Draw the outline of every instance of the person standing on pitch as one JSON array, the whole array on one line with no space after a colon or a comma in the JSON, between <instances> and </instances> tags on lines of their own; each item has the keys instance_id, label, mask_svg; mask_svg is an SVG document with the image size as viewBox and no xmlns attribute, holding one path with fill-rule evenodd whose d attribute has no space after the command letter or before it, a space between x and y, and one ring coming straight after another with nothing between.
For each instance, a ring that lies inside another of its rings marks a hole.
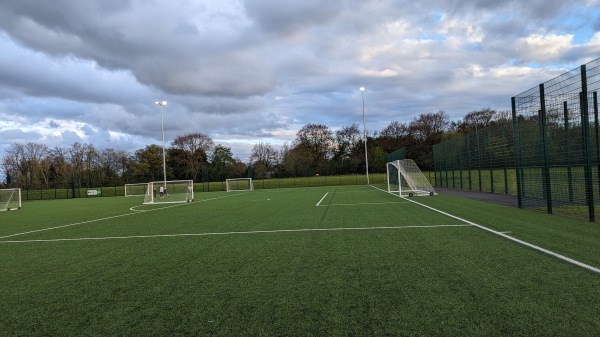
<instances>
[{"instance_id":1,"label":"person standing on pitch","mask_svg":"<svg viewBox=\"0 0 600 337\"><path fill-rule=\"evenodd\" d=\"M160 196L160 198L163 198L164 194L164 190L165 190L163 186L160 186L159 190Z\"/></svg>"}]
</instances>

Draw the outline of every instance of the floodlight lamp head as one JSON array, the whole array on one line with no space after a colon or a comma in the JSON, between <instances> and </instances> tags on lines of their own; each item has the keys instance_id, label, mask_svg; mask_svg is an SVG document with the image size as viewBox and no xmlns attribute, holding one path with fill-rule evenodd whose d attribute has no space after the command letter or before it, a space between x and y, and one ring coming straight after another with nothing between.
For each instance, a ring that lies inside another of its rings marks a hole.
<instances>
[{"instance_id":1,"label":"floodlight lamp head","mask_svg":"<svg viewBox=\"0 0 600 337\"><path fill-rule=\"evenodd\" d=\"M155 101L155 104L161 106L166 106L168 102L166 101Z\"/></svg>"},{"instance_id":2,"label":"floodlight lamp head","mask_svg":"<svg viewBox=\"0 0 600 337\"><path fill-rule=\"evenodd\" d=\"M364 87L360 87L359 89L362 93L363 91L364 93L365 89Z\"/></svg>"}]
</instances>

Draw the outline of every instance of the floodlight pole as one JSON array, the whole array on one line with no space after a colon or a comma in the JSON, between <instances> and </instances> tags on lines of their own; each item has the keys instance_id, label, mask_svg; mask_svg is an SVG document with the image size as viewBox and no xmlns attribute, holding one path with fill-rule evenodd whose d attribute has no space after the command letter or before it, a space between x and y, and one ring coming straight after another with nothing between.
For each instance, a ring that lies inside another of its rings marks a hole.
<instances>
[{"instance_id":1,"label":"floodlight pole","mask_svg":"<svg viewBox=\"0 0 600 337\"><path fill-rule=\"evenodd\" d=\"M366 131L365 112L364 93L365 89L364 87L360 87L361 94L362 98L362 103L363 121L364 141L365 153L366 173L367 186L368 185L370 185L369 176L368 160L367 147L367 136Z\"/></svg>"},{"instance_id":2,"label":"floodlight pole","mask_svg":"<svg viewBox=\"0 0 600 337\"><path fill-rule=\"evenodd\" d=\"M168 101L156 101L155 104L159 106L161 113L161 121L162 141L162 147L163 167L163 174L164 188L166 188L166 161L164 137L164 126L163 107L167 105Z\"/></svg>"}]
</instances>

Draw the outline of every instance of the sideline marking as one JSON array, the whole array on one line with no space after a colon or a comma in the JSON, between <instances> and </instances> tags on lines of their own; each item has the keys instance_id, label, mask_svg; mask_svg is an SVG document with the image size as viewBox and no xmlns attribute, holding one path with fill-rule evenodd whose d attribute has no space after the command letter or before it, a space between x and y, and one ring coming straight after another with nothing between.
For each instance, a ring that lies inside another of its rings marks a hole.
<instances>
[{"instance_id":1,"label":"sideline marking","mask_svg":"<svg viewBox=\"0 0 600 337\"><path fill-rule=\"evenodd\" d=\"M316 205L317 206L321 205L320 204L325 198L328 194L328 191L320 200Z\"/></svg>"},{"instance_id":2,"label":"sideline marking","mask_svg":"<svg viewBox=\"0 0 600 337\"><path fill-rule=\"evenodd\" d=\"M420 203L405 197L400 197L408 201L449 217L459 220L476 227L507 239L541 252L555 257L562 260L578 266L595 272L600 274L600 269L596 267L589 265L560 254L541 247L516 238L510 236L502 232L497 231L467 220L434 208L430 206ZM388 193L388 192L382 189L372 186L374 188L383 192ZM399 197L395 195L391 194L397 197Z\"/></svg>"},{"instance_id":3,"label":"sideline marking","mask_svg":"<svg viewBox=\"0 0 600 337\"><path fill-rule=\"evenodd\" d=\"M122 236L110 237L95 237L51 239L18 240L4 241L0 241L0 244L17 243L55 242L70 241L103 240L131 239L148 238L181 237L208 236L224 235L255 234L283 233L296 232L327 231L350 231L371 230L394 229L405 229L428 228L457 227L471 227L471 225L463 224L456 225L437 225L415 226L389 226L367 227L362 228L350 227L333 228L295 229L244 231L220 232L198 233L167 234L149 235Z\"/></svg>"},{"instance_id":4,"label":"sideline marking","mask_svg":"<svg viewBox=\"0 0 600 337\"><path fill-rule=\"evenodd\" d=\"M335 204L321 205L317 204L317 206L321 207L338 206L347 206L366 205L374 205L393 204L401 204L406 203L408 202L404 202L400 201L402 202L389 202L371 203L362 203L344 204Z\"/></svg>"},{"instance_id":5,"label":"sideline marking","mask_svg":"<svg viewBox=\"0 0 600 337\"><path fill-rule=\"evenodd\" d=\"M0 236L0 239L3 239L22 235L53 230L56 229L64 228L78 225L85 224L107 220L117 218L133 215L136 215L145 212L150 212L170 208L183 206L192 204L194 203L181 203L183 204L173 205L157 208L145 210L136 210L131 213L122 214L103 218L84 221L65 225L57 226L49 228L42 229L7 235L5 236ZM244 194L247 193L241 193L239 194L202 200L198 202L214 200L222 198Z\"/></svg>"}]
</instances>

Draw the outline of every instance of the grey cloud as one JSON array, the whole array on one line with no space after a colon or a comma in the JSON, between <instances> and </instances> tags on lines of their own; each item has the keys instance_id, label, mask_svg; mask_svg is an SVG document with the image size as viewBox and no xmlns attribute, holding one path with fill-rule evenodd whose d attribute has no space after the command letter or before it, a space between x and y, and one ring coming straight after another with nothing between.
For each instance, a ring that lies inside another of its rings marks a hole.
<instances>
[{"instance_id":1,"label":"grey cloud","mask_svg":"<svg viewBox=\"0 0 600 337\"><path fill-rule=\"evenodd\" d=\"M255 19L257 23L264 31L274 34L288 34L310 26L323 24L329 21L344 9L344 2L339 0L323 1L317 0L289 1L285 2L273 0L246 0L244 4L247 11L250 17Z\"/></svg>"}]
</instances>

